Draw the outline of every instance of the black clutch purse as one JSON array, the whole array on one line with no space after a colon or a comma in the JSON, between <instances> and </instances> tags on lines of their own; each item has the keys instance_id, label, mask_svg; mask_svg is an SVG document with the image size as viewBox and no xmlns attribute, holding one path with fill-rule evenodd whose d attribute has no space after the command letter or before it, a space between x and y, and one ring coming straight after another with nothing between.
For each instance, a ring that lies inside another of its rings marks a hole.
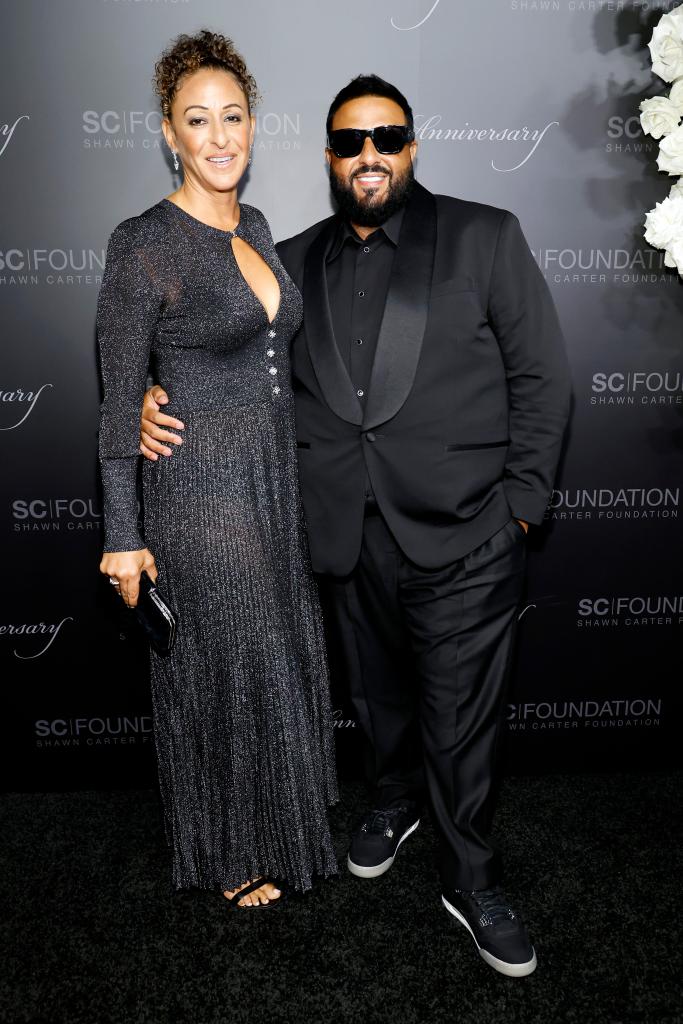
<instances>
[{"instance_id":1,"label":"black clutch purse","mask_svg":"<svg viewBox=\"0 0 683 1024\"><path fill-rule=\"evenodd\" d=\"M169 654L174 644L176 633L177 617L146 572L142 571L140 579L138 603L133 611L139 623L146 633L155 650L164 657Z\"/></svg>"}]
</instances>

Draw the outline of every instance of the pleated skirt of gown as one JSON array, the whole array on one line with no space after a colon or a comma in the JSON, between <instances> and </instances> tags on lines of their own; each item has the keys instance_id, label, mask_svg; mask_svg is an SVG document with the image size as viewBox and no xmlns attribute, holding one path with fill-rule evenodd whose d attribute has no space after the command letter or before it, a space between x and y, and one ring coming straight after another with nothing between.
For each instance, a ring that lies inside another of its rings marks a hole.
<instances>
[{"instance_id":1,"label":"pleated skirt of gown","mask_svg":"<svg viewBox=\"0 0 683 1024\"><path fill-rule=\"evenodd\" d=\"M270 874L303 891L311 887L313 874L330 875L337 870L325 809L337 799L328 670L317 591L311 572L297 475L294 412L290 396L279 402L183 413L183 442L170 457L144 463L145 534L159 569L159 586L179 616L177 640L169 658L151 653L151 678L155 742L167 840L172 850L174 887L231 889L256 876Z\"/></svg>"}]
</instances>

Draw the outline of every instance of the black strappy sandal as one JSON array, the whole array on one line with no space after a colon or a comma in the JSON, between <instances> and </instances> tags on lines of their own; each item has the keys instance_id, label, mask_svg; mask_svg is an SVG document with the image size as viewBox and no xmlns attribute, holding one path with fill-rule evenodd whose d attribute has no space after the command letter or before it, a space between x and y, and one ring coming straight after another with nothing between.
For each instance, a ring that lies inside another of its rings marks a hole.
<instances>
[{"instance_id":1,"label":"black strappy sandal","mask_svg":"<svg viewBox=\"0 0 683 1024\"><path fill-rule=\"evenodd\" d=\"M234 909L246 910L250 911L257 910L267 910L283 902L285 897L285 892L281 885L273 879L269 877L262 877L252 882L237 892L234 896L230 897L223 895L223 899ZM280 889L280 896L270 900L265 904L259 902L257 905L240 905L239 900L263 886L265 884L271 884Z\"/></svg>"}]
</instances>

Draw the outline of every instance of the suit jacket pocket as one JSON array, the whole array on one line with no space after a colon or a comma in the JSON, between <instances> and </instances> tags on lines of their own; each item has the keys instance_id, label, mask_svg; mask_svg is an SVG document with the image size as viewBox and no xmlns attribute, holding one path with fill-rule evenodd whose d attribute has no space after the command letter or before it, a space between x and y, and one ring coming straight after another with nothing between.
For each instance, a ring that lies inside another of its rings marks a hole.
<instances>
[{"instance_id":1,"label":"suit jacket pocket","mask_svg":"<svg viewBox=\"0 0 683 1024\"><path fill-rule=\"evenodd\" d=\"M447 452L464 451L473 451L491 449L506 447L510 444L509 439L499 441L467 444L448 444L444 447Z\"/></svg>"}]
</instances>

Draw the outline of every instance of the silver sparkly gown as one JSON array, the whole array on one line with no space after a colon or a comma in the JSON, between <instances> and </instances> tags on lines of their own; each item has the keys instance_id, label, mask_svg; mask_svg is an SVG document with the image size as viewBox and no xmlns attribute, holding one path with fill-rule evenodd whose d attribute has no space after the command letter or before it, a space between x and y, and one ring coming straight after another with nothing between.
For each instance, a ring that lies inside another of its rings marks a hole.
<instances>
[{"instance_id":1,"label":"silver sparkly gown","mask_svg":"<svg viewBox=\"0 0 683 1024\"><path fill-rule=\"evenodd\" d=\"M282 300L272 323L236 265L229 232L207 226L164 199L141 215L121 223L111 235L97 318L104 396L100 426L100 457L104 496L105 552L151 548L159 571L159 586L179 615L176 645L168 658L150 654L155 741L167 839L173 852L173 886L230 889L257 875L272 874L302 891L310 887L313 874L331 875L337 868L325 808L336 800L331 713L321 617L310 569L297 477L294 414L289 371L289 344L302 319L301 297L279 261L266 220L259 210L242 203L238 234L264 258L278 280ZM183 444L155 463L143 460L144 540L139 533L136 493L140 410L148 369L170 394L166 412L184 421Z\"/></svg>"}]
</instances>

